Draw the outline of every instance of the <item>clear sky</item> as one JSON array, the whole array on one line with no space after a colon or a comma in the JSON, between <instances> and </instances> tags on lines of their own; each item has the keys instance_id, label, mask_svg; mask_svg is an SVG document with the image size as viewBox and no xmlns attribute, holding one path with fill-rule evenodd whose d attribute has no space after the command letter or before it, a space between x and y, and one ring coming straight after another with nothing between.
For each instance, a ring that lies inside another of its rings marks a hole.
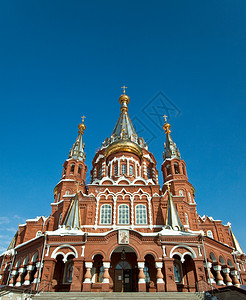
<instances>
[{"instance_id":1,"label":"clear sky","mask_svg":"<svg viewBox=\"0 0 246 300\"><path fill-rule=\"evenodd\" d=\"M198 1L194 0L178 1L44 1L19 1L13 0L0 2L0 97L1 101L0 120L1 155L0 162L0 251L5 251L19 224L27 219L50 214L54 187L61 177L62 166L77 136L77 126L85 114L87 128L84 135L87 167L90 171L92 158L104 139L110 136L120 112L119 97L123 83L128 87L127 93L130 97L129 113L138 131L149 143L149 149L157 159L161 183L162 179L160 168L165 137L160 120L161 115L168 114L173 137L186 163L189 179L196 189L197 212L232 224L232 228L242 247L246 252L245 227L246 139L245 135L246 63L246 1L240 0Z\"/></svg>"}]
</instances>

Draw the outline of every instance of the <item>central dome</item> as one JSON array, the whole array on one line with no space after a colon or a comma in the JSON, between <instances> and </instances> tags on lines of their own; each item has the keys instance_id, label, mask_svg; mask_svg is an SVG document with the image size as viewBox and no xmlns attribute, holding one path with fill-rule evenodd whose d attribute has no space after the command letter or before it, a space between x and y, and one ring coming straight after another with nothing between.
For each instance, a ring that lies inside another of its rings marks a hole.
<instances>
[{"instance_id":1,"label":"central dome","mask_svg":"<svg viewBox=\"0 0 246 300\"><path fill-rule=\"evenodd\" d=\"M109 145L105 152L105 156L107 157L114 153L123 152L130 152L135 154L141 159L143 154L141 149L136 143L132 142L129 140L119 140Z\"/></svg>"}]
</instances>

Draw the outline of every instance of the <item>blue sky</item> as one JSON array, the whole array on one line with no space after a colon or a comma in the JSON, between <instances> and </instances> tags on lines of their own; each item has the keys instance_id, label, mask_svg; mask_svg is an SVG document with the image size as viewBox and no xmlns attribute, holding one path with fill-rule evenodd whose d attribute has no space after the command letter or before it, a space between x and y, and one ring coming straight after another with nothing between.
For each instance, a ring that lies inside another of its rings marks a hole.
<instances>
[{"instance_id":1,"label":"blue sky","mask_svg":"<svg viewBox=\"0 0 246 300\"><path fill-rule=\"evenodd\" d=\"M246 61L246 2L241 0L233 1L87 1L13 1L1 1L0 8L0 91L1 103L0 120L1 124L0 187L0 251L5 250L16 230L19 223L23 223L27 218L50 214L50 204L53 200L53 189L60 178L63 164L77 136L77 126L82 115L86 115L85 147L87 155L86 161L89 171L95 152L106 137L110 136L120 112L118 98L122 92L120 88L124 83L128 87L127 92L131 99L129 113L137 129L149 143L149 150L156 156L159 172L162 161L163 144L165 139L159 116L165 113L169 114L173 139L177 144L186 163L189 180L195 186L198 214L212 216L225 224L230 220L234 232L244 250L246 250L245 231L245 164L246 141L245 135Z\"/></svg>"}]
</instances>

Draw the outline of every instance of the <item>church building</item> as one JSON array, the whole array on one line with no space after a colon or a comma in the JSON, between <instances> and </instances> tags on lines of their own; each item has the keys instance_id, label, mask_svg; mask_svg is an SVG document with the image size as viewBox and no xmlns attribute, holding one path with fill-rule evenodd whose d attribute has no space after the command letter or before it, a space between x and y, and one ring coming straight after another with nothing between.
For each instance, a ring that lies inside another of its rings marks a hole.
<instances>
[{"instance_id":1,"label":"church building","mask_svg":"<svg viewBox=\"0 0 246 300\"><path fill-rule=\"evenodd\" d=\"M188 179L186 165L178 149L171 136L171 126L165 117L163 138L164 148L161 170L164 185L159 185L155 158L143 138L139 137L128 114L128 106L130 99L124 92L119 99L121 112L111 135L103 141L92 162L91 177L90 184L86 184L85 180L87 172L84 137L85 128L84 117L79 125L78 136L63 165L61 177L54 190L54 200L51 204L51 213L49 217L42 216L26 220L26 224L21 224L9 247L0 257L0 284L19 288L31 286L33 290L56 292L66 291L87 292L193 292L206 288L208 290L225 286L235 286L246 285L245 256L229 225L223 225L221 221L205 216L199 216L196 209L195 189Z\"/></svg>"}]
</instances>

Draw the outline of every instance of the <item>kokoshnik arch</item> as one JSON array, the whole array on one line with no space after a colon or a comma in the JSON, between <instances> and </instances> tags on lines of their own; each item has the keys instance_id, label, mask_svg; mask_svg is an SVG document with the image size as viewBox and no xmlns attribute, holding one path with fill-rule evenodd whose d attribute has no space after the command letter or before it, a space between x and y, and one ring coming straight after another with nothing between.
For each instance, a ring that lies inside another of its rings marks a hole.
<instances>
[{"instance_id":1,"label":"kokoshnik arch","mask_svg":"<svg viewBox=\"0 0 246 300\"><path fill-rule=\"evenodd\" d=\"M246 284L245 256L230 228L229 224L225 225L211 217L199 216L196 210L195 189L188 180L185 161L181 159L180 153L170 134L171 125L166 120L163 127L166 137L164 145L163 162L161 167L164 183L162 187L158 184L158 172L156 168L156 161L143 138L139 137L130 119L128 112L129 97L125 93L125 87L119 99L121 107L120 116L110 137L105 139L92 162L91 183L86 185L85 181L87 169L85 158L83 135L86 128L83 116L76 141L69 153L69 158L64 162L62 176L54 190L54 201L51 205L51 213L49 217L44 216L26 220L25 224L19 226L18 230L9 247L0 257L0 284L19 287L33 285L36 290L48 286L50 291L97 291L142 291L177 291L186 292L199 290L199 285L206 283L213 287Z\"/></svg>"}]
</instances>

